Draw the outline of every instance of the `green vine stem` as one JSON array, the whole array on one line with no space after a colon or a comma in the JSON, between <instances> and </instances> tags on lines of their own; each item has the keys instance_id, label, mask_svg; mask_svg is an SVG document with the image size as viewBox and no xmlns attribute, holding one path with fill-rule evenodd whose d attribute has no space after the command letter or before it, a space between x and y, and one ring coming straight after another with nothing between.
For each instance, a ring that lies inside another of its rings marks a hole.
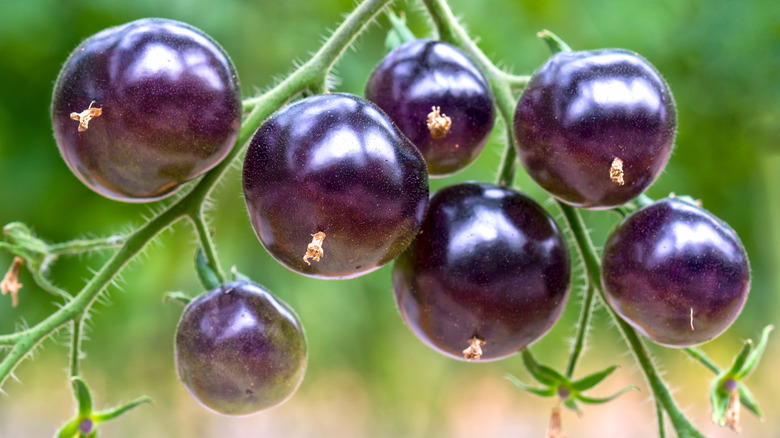
<instances>
[{"instance_id":1,"label":"green vine stem","mask_svg":"<svg viewBox=\"0 0 780 438\"><path fill-rule=\"evenodd\" d=\"M51 244L47 246L50 256L70 255L79 254L85 252L91 252L117 248L124 242L125 236L121 235L117 235L104 238L86 239L78 239L67 242Z\"/></svg>"},{"instance_id":2,"label":"green vine stem","mask_svg":"<svg viewBox=\"0 0 780 438\"><path fill-rule=\"evenodd\" d=\"M220 284L225 283L225 275L219 263L212 237L203 215L199 214L197 215L190 215L190 218L194 225L198 236L201 247L202 247L207 260L217 280Z\"/></svg>"},{"instance_id":3,"label":"green vine stem","mask_svg":"<svg viewBox=\"0 0 780 438\"><path fill-rule=\"evenodd\" d=\"M430 14L441 38L462 48L482 69L491 85L495 96L499 114L507 128L507 146L498 182L503 185L512 185L516 157L513 143L512 128L513 112L515 103L511 93L511 87L503 72L490 61L471 39L454 16L444 0L422 0ZM647 350L635 331L609 308L605 305L643 371L657 401L669 415L670 420L680 438L697 437L704 437L688 420L675 403L668 389L658 374ZM607 302L601 289L600 268L599 258L578 210L561 202L556 201L562 212L575 241L575 245L584 264L589 284L589 289L598 290L603 303ZM594 294L587 294L583 302L583 309L580 319L587 321L592 308L592 298ZM582 348L576 344L569 365L571 373ZM586 328L580 327L582 334L578 334L578 339L584 336ZM662 415L658 422L663 422Z\"/></svg>"},{"instance_id":4,"label":"green vine stem","mask_svg":"<svg viewBox=\"0 0 780 438\"><path fill-rule=\"evenodd\" d=\"M243 151L252 134L271 113L296 96L307 91L321 89L334 65L354 40L392 0L365 0L352 11L311 59L274 87L262 95L247 99L243 106L251 109L244 119L239 134L237 145L221 163L205 175L171 205L126 237L121 247L73 299L33 327L8 335L0 335L0 347L11 347L0 363L0 389L18 365L37 345L70 322L79 319L87 313L99 295L125 266L156 236L181 218L200 214L200 209L212 190Z\"/></svg>"},{"instance_id":5,"label":"green vine stem","mask_svg":"<svg viewBox=\"0 0 780 438\"><path fill-rule=\"evenodd\" d=\"M587 283L578 322L577 331L574 344L573 343L566 370L566 377L572 378L576 364L584 348L585 340L590 324L590 316L592 312L592 306L593 298L596 287L589 282Z\"/></svg>"},{"instance_id":6,"label":"green vine stem","mask_svg":"<svg viewBox=\"0 0 780 438\"><path fill-rule=\"evenodd\" d=\"M79 376L79 366L82 353L81 351L82 333L81 334L83 321L81 315L72 320L71 334L70 365L70 376L75 377Z\"/></svg>"}]
</instances>

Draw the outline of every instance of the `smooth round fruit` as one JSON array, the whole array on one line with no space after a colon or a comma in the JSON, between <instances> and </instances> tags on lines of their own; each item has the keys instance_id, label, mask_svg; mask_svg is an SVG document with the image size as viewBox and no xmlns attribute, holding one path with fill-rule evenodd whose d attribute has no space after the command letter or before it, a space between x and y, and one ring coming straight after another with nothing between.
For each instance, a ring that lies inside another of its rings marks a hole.
<instances>
[{"instance_id":1,"label":"smooth round fruit","mask_svg":"<svg viewBox=\"0 0 780 438\"><path fill-rule=\"evenodd\" d=\"M245 415L275 406L287 400L296 390L303 378L307 362L306 340L300 320L289 307L258 285L248 282L232 282L213 290L195 299L186 306L178 325L175 338L175 359L178 377L195 398L206 407L219 413L231 415Z\"/></svg>"},{"instance_id":2,"label":"smooth round fruit","mask_svg":"<svg viewBox=\"0 0 780 438\"><path fill-rule=\"evenodd\" d=\"M703 343L717 337L729 327L740 313L747 299L750 282L750 270L746 252L735 232L726 224L705 210L676 199L664 199L635 212L620 223L609 236L603 252L602 283L609 305L626 321L647 337L659 344L674 347L687 347Z\"/></svg>"},{"instance_id":3,"label":"smooth round fruit","mask_svg":"<svg viewBox=\"0 0 780 438\"><path fill-rule=\"evenodd\" d=\"M291 269L310 276L324 278L349 278L369 272L392 260L407 247L419 230L428 204L428 185L426 165L418 150L403 136L381 110L367 100L352 95L336 93L309 97L280 109L260 127L252 139L244 161L243 184L245 199L252 225L261 242L273 257Z\"/></svg>"},{"instance_id":4,"label":"smooth round fruit","mask_svg":"<svg viewBox=\"0 0 780 438\"><path fill-rule=\"evenodd\" d=\"M676 127L676 111L670 90L658 71L646 60L635 53L619 49L606 49L596 51L562 52L551 57L533 76L517 105L514 119L515 145L522 163L529 174L540 186L562 201L575 206L597 209L618 206L636 197L651 185L665 167L672 150Z\"/></svg>"},{"instance_id":5,"label":"smooth round fruit","mask_svg":"<svg viewBox=\"0 0 780 438\"><path fill-rule=\"evenodd\" d=\"M103 31L86 39L72 53L59 73L52 97L51 114L55 138L62 156L74 174L91 189L105 197L128 202L153 201L170 195L183 183L201 175L218 164L231 150L238 136L242 108L239 86L234 66L222 48L202 31L183 23L166 19L152 18L139 20Z\"/></svg>"},{"instance_id":6,"label":"smooth round fruit","mask_svg":"<svg viewBox=\"0 0 780 438\"><path fill-rule=\"evenodd\" d=\"M389 53L374 70L366 84L365 96L382 108L425 157L431 176L446 176L464 168L475 160L486 143L494 123L494 110L492 94L487 80L470 59L457 48L444 42L428 40L415 40L401 45ZM437 115L433 107L439 108Z\"/></svg>"},{"instance_id":7,"label":"smooth round fruit","mask_svg":"<svg viewBox=\"0 0 780 438\"><path fill-rule=\"evenodd\" d=\"M396 302L403 318L417 336L434 349L444 354L461 360L475 358L474 350L469 348L474 339L483 342L480 360L495 360L514 354L542 337L554 324L560 315L567 299L570 279L570 264L566 243L560 230L547 212L530 198L513 190L485 183L463 183L442 189L433 196L422 230L410 247L396 260L393 271L393 283Z\"/></svg>"}]
</instances>

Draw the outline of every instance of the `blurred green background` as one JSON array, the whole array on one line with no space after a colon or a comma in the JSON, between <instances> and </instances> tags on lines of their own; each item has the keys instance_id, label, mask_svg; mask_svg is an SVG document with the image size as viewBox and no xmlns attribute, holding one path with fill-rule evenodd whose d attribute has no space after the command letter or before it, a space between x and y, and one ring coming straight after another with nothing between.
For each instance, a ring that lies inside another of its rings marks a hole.
<instances>
[{"instance_id":1,"label":"blurred green background","mask_svg":"<svg viewBox=\"0 0 780 438\"><path fill-rule=\"evenodd\" d=\"M461 363L437 354L418 341L404 325L393 303L389 267L353 281L321 281L297 276L271 259L257 241L245 214L237 165L216 191L211 217L223 266L236 266L296 308L307 330L310 356L306 379L298 392L286 405L249 417L227 419L200 408L176 379L172 354L173 332L182 307L160 302L164 291L202 292L193 272L194 234L185 222L162 235L126 269L96 307L90 320L82 373L95 392L97 407L110 406L146 393L156 401L100 428L102 437L201 437L224 436L300 437L502 437L543 436L554 401L520 393L503 377L509 372L529 381L518 357L487 364ZM576 49L622 47L639 52L661 71L672 88L679 111L677 146L667 169L649 191L651 197L689 193L737 230L750 254L753 273L752 294L741 316L726 334L703 348L724 366L746 338L757 336L763 326L779 320L780 176L780 3L774 0L617 2L602 0L451 0L451 4L488 55L519 74L530 74L548 58L547 48L534 34L550 28ZM353 0L228 1L184 0L155 1L1 0L0 15L0 225L22 220L44 239L56 242L78 237L111 235L139 225L155 206L124 204L102 198L86 188L69 172L52 139L48 109L53 82L67 55L82 39L106 27L152 15L184 21L204 30L222 44L236 63L245 97L268 87L291 70L294 61L305 60L353 6ZM651 437L656 430L648 389L604 309L598 309L579 376L615 363L623 365L594 395L605 395L633 382L642 388L606 405L585 408L584 416L564 412L564 428L571 437ZM74 412L67 380L67 335L63 331L16 370L20 383L9 379L0 398L0 437L47 437ZM732 436L710 423L707 390L711 374L680 351L651 347L681 406L709 436ZM780 383L774 372L780 365L780 350L776 336L759 371L747 380L769 418L763 423L743 412L744 437L775 437L780 429ZM382 57L387 20L382 16L337 65L338 90L361 94L368 75ZM11 308L9 297L0 297L0 333L9 333L20 323L35 324L55 309L52 298L39 290L25 271L19 307ZM564 367L578 312L579 275L575 275L572 297L562 319L546 337L532 348L538 359L560 368ZM454 177L432 181L432 190L465 179L493 181L502 151L502 128L499 124L478 162ZM60 260L51 271L55 284L76 292L105 259L105 254ZM598 245L618 218L610 212L584 213ZM399 3L417 35L428 35L426 19L415 4ZM559 216L545 195L520 170L517 185ZM8 253L0 253L0 272L12 262Z\"/></svg>"}]
</instances>

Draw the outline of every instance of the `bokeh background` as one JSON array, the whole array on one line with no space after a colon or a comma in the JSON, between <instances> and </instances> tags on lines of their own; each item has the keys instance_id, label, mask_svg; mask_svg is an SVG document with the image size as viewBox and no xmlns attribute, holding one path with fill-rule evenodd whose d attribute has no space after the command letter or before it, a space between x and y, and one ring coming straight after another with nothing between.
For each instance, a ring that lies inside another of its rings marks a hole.
<instances>
[{"instance_id":1,"label":"bokeh background","mask_svg":"<svg viewBox=\"0 0 780 438\"><path fill-rule=\"evenodd\" d=\"M263 284L297 310L307 330L310 359L306 377L297 394L285 405L250 417L224 418L200 407L177 380L173 364L173 334L182 306L161 301L164 291L202 292L193 272L194 234L187 223L176 224L125 269L116 287L110 287L91 316L82 371L95 393L97 407L114 405L146 393L156 401L100 427L102 437L508 437L543 436L554 401L519 392L504 377L508 372L529 381L518 357L487 364L460 363L433 352L416 339L402 321L393 303L389 266L356 280L323 281L297 276L271 259L255 238L243 204L238 165L217 189L211 216L222 264L235 267ZM531 73L548 58L547 48L534 34L544 28L554 31L576 49L621 47L640 52L661 71L673 90L679 113L678 143L667 169L648 192L654 198L673 192L702 199L705 207L735 227L750 254L753 273L752 294L741 316L727 334L702 347L724 367L746 338L756 338L764 324L779 322L780 220L780 3L773 0L617 2L602 0L450 0L486 54L519 74ZM116 203L85 188L68 170L52 138L48 109L54 78L70 51L84 38L104 28L151 15L186 21L212 35L231 55L237 67L245 97L271 85L312 52L353 6L353 0L226 1L188 0L153 1L5 0L0 1L0 224L24 221L40 236L55 243L78 237L111 235L141 224L155 206ZM648 437L656 435L653 405L642 377L603 308L595 313L588 350L578 370L579 376L616 363L622 367L593 393L602 396L634 382L641 388L609 404L585 408L583 416L564 412L564 427L571 437ZM74 413L67 377L67 336L64 332L50 340L15 372L20 382L9 380L0 399L0 437L46 437ZM732 436L710 422L707 389L712 375L679 351L650 346L680 405L708 436ZM743 412L744 437L775 437L779 434L780 338L776 335L759 370L747 380L768 417L764 423ZM337 66L338 90L361 94L368 75L383 55L387 19L383 17L365 33ZM38 289L25 271L19 307L12 308L8 296L0 297L0 333L10 333L19 323L35 324L55 309L52 298ZM554 329L531 349L540 361L563 368L576 322L581 282L576 281L568 308ZM499 123L479 161L457 176L432 182L432 190L464 179L493 181L502 151L502 128ZM73 292L81 288L107 254L59 260L50 273L55 283ZM584 213L596 242L601 243L618 216L608 212ZM429 33L425 17L415 4L399 3L419 37ZM560 217L546 195L520 171L517 185ZM11 255L0 252L0 272L10 266Z\"/></svg>"}]
</instances>

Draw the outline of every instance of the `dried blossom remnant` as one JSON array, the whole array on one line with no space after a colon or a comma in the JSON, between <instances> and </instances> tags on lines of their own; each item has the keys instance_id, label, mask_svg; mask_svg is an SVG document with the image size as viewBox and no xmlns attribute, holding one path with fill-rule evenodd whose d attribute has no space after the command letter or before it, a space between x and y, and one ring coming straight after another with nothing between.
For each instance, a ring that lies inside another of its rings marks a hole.
<instances>
[{"instance_id":1,"label":"dried blossom remnant","mask_svg":"<svg viewBox=\"0 0 780 438\"><path fill-rule=\"evenodd\" d=\"M431 138L436 139L442 138L450 132L452 122L451 118L440 112L440 107L434 106L428 115L427 126L430 132Z\"/></svg>"},{"instance_id":2,"label":"dried blossom remnant","mask_svg":"<svg viewBox=\"0 0 780 438\"><path fill-rule=\"evenodd\" d=\"M546 438L567 438L567 437L562 430L561 411L560 407L557 406L553 408L548 428L546 434Z\"/></svg>"},{"instance_id":3,"label":"dried blossom remnant","mask_svg":"<svg viewBox=\"0 0 780 438\"><path fill-rule=\"evenodd\" d=\"M322 246L324 239L326 236L324 232L318 232L312 235L312 242L308 244L306 253L303 257L303 259L308 265L312 264L308 261L309 257L315 261L320 261L320 258L324 256L324 252Z\"/></svg>"},{"instance_id":4,"label":"dried blossom remnant","mask_svg":"<svg viewBox=\"0 0 780 438\"><path fill-rule=\"evenodd\" d=\"M71 119L79 121L78 131L83 132L88 129L88 125L91 119L102 115L102 108L92 108L96 101L92 101L87 109L81 112L82 113L73 112L69 115Z\"/></svg>"},{"instance_id":5,"label":"dried blossom remnant","mask_svg":"<svg viewBox=\"0 0 780 438\"><path fill-rule=\"evenodd\" d=\"M15 257L10 268L0 283L0 292L4 295L10 293L12 300L12 306L15 307L18 305L18 292L24 285L18 282L20 269L24 263L24 259L20 257Z\"/></svg>"},{"instance_id":6,"label":"dried blossom remnant","mask_svg":"<svg viewBox=\"0 0 780 438\"><path fill-rule=\"evenodd\" d=\"M611 180L621 186L625 184L624 178L623 163L622 159L615 157L610 167L610 171L609 172Z\"/></svg>"},{"instance_id":7,"label":"dried blossom remnant","mask_svg":"<svg viewBox=\"0 0 780 438\"><path fill-rule=\"evenodd\" d=\"M485 345L485 341L476 337L472 337L468 342L470 346L463 351L464 358L469 361L474 360L479 360L483 353L481 346Z\"/></svg>"},{"instance_id":8,"label":"dried blossom remnant","mask_svg":"<svg viewBox=\"0 0 780 438\"><path fill-rule=\"evenodd\" d=\"M728 405L725 415L725 424L733 431L737 433L741 433L741 429L739 424L740 420L740 414L741 404L738 390L734 389L730 393Z\"/></svg>"}]
</instances>

